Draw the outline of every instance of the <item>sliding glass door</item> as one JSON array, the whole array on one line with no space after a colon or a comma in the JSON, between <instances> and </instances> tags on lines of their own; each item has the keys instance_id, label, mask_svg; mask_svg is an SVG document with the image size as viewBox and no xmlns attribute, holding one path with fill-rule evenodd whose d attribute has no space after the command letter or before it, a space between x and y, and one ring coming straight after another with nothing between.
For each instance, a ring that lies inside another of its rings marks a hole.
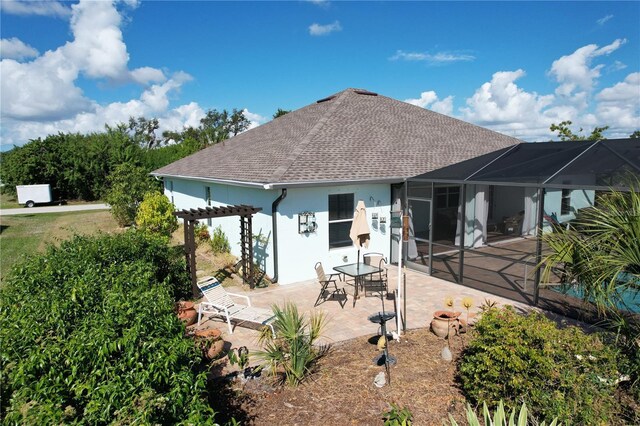
<instances>
[{"instance_id":1,"label":"sliding glass door","mask_svg":"<svg viewBox=\"0 0 640 426\"><path fill-rule=\"evenodd\" d=\"M431 231L432 217L432 200L424 198L408 197L408 204L409 226L409 239L406 256L407 262L407 266L425 272L429 273L430 243L429 245Z\"/></svg>"}]
</instances>

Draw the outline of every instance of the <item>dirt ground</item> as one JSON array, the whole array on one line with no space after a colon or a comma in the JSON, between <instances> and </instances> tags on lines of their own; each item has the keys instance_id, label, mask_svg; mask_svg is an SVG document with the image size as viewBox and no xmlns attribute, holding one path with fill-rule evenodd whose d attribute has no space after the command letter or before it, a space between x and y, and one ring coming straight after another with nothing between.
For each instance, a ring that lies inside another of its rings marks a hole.
<instances>
[{"instance_id":1,"label":"dirt ground","mask_svg":"<svg viewBox=\"0 0 640 426\"><path fill-rule=\"evenodd\" d=\"M397 358L397 364L390 367L390 383L380 388L374 385L374 377L385 369L384 364L378 367L373 359L380 353L376 345L378 336L367 336L334 345L328 354L319 363L314 374L298 388L270 387L271 378L264 373L261 377L241 383L238 379L229 381L222 378L229 368L227 358L217 361L218 372L214 374L210 383L210 396L212 404L219 413L215 420L223 424L232 417L245 425L321 425L334 424L371 425L382 424L382 414L390 409L390 402L411 410L414 425L442 425L450 413L460 424L466 424L464 414L465 400L455 383L455 364L464 344L465 335L451 337L452 362L442 360L441 352L447 341L437 337L427 329L409 330L399 341L389 341L389 353Z\"/></svg>"}]
</instances>

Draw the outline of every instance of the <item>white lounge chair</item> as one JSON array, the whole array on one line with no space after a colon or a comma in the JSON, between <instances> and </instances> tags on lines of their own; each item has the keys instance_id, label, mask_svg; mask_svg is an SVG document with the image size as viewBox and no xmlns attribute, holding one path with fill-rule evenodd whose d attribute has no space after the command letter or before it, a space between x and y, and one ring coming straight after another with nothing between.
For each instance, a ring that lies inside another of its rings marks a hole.
<instances>
[{"instance_id":1,"label":"white lounge chair","mask_svg":"<svg viewBox=\"0 0 640 426\"><path fill-rule=\"evenodd\" d=\"M229 328L229 332L233 335L232 320L239 323L248 322L258 324L270 327L275 338L275 331L271 323L274 319L274 315L271 310L262 308L252 307L251 302L248 296L232 293L228 293L220 283L213 277L206 277L199 280L197 284L206 300L201 302L198 309L198 325L200 325L201 319L203 314L216 315L225 318ZM234 302L230 296L242 298L246 300L246 304L239 304Z\"/></svg>"}]
</instances>

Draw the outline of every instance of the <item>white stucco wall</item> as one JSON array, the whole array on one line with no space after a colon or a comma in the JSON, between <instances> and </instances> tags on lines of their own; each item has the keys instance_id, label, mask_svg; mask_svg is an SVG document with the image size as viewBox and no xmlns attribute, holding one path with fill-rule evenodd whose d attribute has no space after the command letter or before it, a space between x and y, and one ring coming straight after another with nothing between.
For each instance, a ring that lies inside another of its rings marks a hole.
<instances>
[{"instance_id":1,"label":"white stucco wall","mask_svg":"<svg viewBox=\"0 0 640 426\"><path fill-rule=\"evenodd\" d=\"M329 250L328 219L328 202L329 194L354 193L354 204L363 199L367 209L367 219L371 229L371 240L368 249L362 248L361 255L368 252L381 252L388 258L390 249L389 229L390 195L390 186L385 184L359 185L288 189L286 198L280 203L278 210L278 241L279 261L278 282L283 285L315 278L314 266L317 261L321 261L327 273L331 272L333 267L342 264L356 262L357 250L354 246ZM196 181L165 178L165 195L172 199L177 209L206 207L205 186L211 187L212 206L235 204L248 204L256 207L260 207L264 210L253 217L253 233L268 237L268 243L264 252L254 249L258 257L262 256L264 266L269 277L274 275L272 220L271 215L272 203L281 194L281 190L268 190L207 183ZM232 254L240 256L240 217L212 219L210 230L220 225L230 242ZM307 234L299 234L298 229L298 213L308 211L314 212L318 226L316 232ZM379 223L377 227L372 226L372 215L375 211L379 217L385 217L387 222L384 226Z\"/></svg>"},{"instance_id":2,"label":"white stucco wall","mask_svg":"<svg viewBox=\"0 0 640 426\"><path fill-rule=\"evenodd\" d=\"M577 210L583 208L593 206L595 198L595 191L591 190L572 190L570 200L570 213L565 215L561 215L561 209L562 189L547 189L544 200L544 214L551 216L553 213L561 223L575 219ZM545 226L545 230L547 230L547 226Z\"/></svg>"},{"instance_id":3,"label":"white stucco wall","mask_svg":"<svg viewBox=\"0 0 640 426\"><path fill-rule=\"evenodd\" d=\"M355 205L360 200L364 201L366 207L367 219L371 230L369 247L361 250L360 255L369 252L379 252L388 258L390 250L390 185L353 185L349 186L323 187L297 189L290 189L286 199L280 204L278 221L279 243L279 283L286 284L315 278L314 264L321 261L326 273L332 272L332 267L357 261L357 249L353 246L341 248L329 249L328 216L328 199L330 194L353 193ZM308 234L298 234L298 213L306 211L314 212L318 226L316 232ZM379 224L376 229L372 225L372 215L375 211L379 217L386 217L386 223L384 227Z\"/></svg>"},{"instance_id":4,"label":"white stucco wall","mask_svg":"<svg viewBox=\"0 0 640 426\"><path fill-rule=\"evenodd\" d=\"M260 234L269 239L265 251L254 243L254 258L259 261L262 267L266 267L266 271L269 276L273 276L273 260L271 259L273 236L271 232L271 204L278 196L280 191L255 188L238 187L187 180L165 178L165 195L174 202L177 209L202 208L207 206L205 186L209 186L211 195L211 206L248 204L257 207L262 207L263 211L253 216L252 223L252 229L254 236ZM228 238L232 254L240 257L240 217L236 216L211 219L210 235L219 225ZM173 181L173 192L171 192L171 181ZM202 223L208 224L206 220Z\"/></svg>"}]
</instances>

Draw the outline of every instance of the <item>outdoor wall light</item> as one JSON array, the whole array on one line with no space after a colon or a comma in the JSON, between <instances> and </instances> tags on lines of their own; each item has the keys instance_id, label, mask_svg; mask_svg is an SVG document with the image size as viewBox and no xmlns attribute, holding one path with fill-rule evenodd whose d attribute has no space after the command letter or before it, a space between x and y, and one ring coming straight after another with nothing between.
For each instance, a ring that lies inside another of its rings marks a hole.
<instances>
[{"instance_id":1,"label":"outdoor wall light","mask_svg":"<svg viewBox=\"0 0 640 426\"><path fill-rule=\"evenodd\" d=\"M315 215L315 213L311 212L302 212L298 214L299 220L299 234L308 233L314 233L317 229L317 225Z\"/></svg>"}]
</instances>

